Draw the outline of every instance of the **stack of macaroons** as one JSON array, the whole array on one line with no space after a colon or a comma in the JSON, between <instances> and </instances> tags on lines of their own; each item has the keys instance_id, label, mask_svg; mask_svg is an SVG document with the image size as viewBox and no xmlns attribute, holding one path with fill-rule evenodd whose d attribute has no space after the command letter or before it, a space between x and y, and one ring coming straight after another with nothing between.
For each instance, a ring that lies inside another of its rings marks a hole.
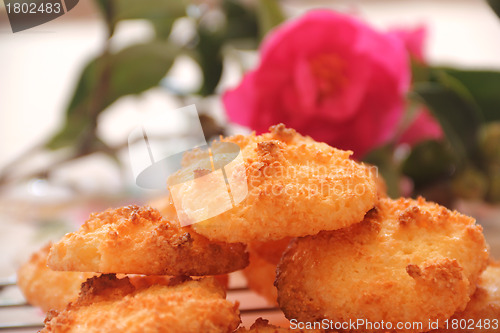
<instances>
[{"instance_id":1,"label":"stack of macaroons","mask_svg":"<svg viewBox=\"0 0 500 333\"><path fill-rule=\"evenodd\" d=\"M324 326L306 327L301 330L276 327L259 318L249 330L241 327L238 306L225 299L225 288L219 281L222 275L242 269L250 287L281 308L290 321L310 324L323 322L340 323L363 319L367 322L390 324L380 329L359 326L355 331L394 331L423 332L430 331L429 322L438 322L440 331L446 331L445 321L454 318L494 319L500 316L499 273L496 264L488 264L490 260L481 227L472 219L420 198L391 200L385 196L384 184L372 167L352 161L350 152L342 151L300 135L282 124L270 127L270 132L262 135L234 136L220 140L239 145L243 157L241 167L226 169L227 180L236 179L244 171L248 187L247 198L234 207L208 219L182 227L177 214L191 217L194 195L206 193L201 182L183 183L183 178L205 175L222 161L211 161L212 156L225 156L220 145L214 144L210 156L194 151L185 154L182 169L168 180L177 184L175 204L171 197L154 204L158 208L129 206L94 214L80 228L52 246L47 262L50 269L31 260L19 272L19 284L30 302L49 311L44 332L71 332L124 331L221 333L242 332L323 332ZM33 297L33 287L51 274L66 274L72 285L53 294L68 294L58 302L49 302L43 297ZM217 205L219 197L210 195L200 198L204 210ZM398 328L398 323L422 323L421 328ZM47 258L47 250L36 258ZM82 283L80 293L74 285Z\"/></svg>"}]
</instances>

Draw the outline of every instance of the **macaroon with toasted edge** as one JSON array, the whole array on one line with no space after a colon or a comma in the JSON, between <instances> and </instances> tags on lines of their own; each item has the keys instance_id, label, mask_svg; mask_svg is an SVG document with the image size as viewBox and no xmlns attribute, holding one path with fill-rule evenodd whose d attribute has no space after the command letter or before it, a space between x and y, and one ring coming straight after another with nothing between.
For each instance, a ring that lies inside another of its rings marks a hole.
<instances>
[{"instance_id":1,"label":"macaroon with toasted edge","mask_svg":"<svg viewBox=\"0 0 500 333\"><path fill-rule=\"evenodd\" d=\"M228 165L234 156L227 153L225 143L237 144L241 150L243 164L226 169L226 178L232 191L240 182L246 178L248 189L245 199L232 208L202 221L192 221L194 230L212 240L249 243L253 241L264 241L316 234L322 230L334 230L347 227L362 220L366 212L373 208L377 199L377 189L373 175L367 167L350 159L352 152L340 150L301 135L281 124L270 128L270 132L258 136L254 134L240 135L224 138L212 145L211 154L196 150L188 152L184 156L183 167L169 178L168 183L176 185L176 209L185 216L212 216L211 212L204 213L200 209L210 210L221 205L219 195L210 195L206 190L205 182L194 183L189 181L203 170L209 173L214 164L222 166ZM200 208L198 204L193 206L193 198L197 198L205 204Z\"/></svg>"},{"instance_id":2,"label":"macaroon with toasted edge","mask_svg":"<svg viewBox=\"0 0 500 333\"><path fill-rule=\"evenodd\" d=\"M477 288L465 310L456 313L447 321L447 327L433 331L433 333L452 333L464 328L469 332L484 333L496 333L500 332L500 262L491 261L486 270L482 273L477 284Z\"/></svg>"},{"instance_id":3,"label":"macaroon with toasted edge","mask_svg":"<svg viewBox=\"0 0 500 333\"><path fill-rule=\"evenodd\" d=\"M248 266L248 255L245 245L240 243L232 244L208 240L207 238L198 234L188 227L182 228L176 219L173 206L170 204L162 210L169 216L165 217L156 209L149 207L141 207L134 205L109 210L92 215L76 232L68 234L52 246L48 260L49 267L55 270L109 273L156 275L177 275L197 276L225 274Z\"/></svg>"},{"instance_id":4,"label":"macaroon with toasted edge","mask_svg":"<svg viewBox=\"0 0 500 333\"><path fill-rule=\"evenodd\" d=\"M81 284L91 277L95 276L95 273L72 272L63 272L51 270L47 265L47 259L51 244L47 244L35 253L33 253L28 261L21 265L17 273L17 284L29 304L40 307L45 312L52 310L63 310L68 303L77 299L80 290Z\"/></svg>"},{"instance_id":5,"label":"macaroon with toasted edge","mask_svg":"<svg viewBox=\"0 0 500 333\"><path fill-rule=\"evenodd\" d=\"M402 198L398 200L381 199L375 208L368 213L362 222L345 229L321 232L317 235L294 239L285 252L277 269L276 285L278 290L278 302L287 318L305 322L320 321L324 319L343 322L362 318L372 323L390 322L394 331L428 331L429 320L442 323L456 312L464 310L476 288L479 276L488 264L488 249L480 226L475 224L475 220L420 198L416 200ZM421 328L395 329L398 322L409 323L421 323ZM368 327L358 327L363 332L384 331Z\"/></svg>"},{"instance_id":6,"label":"macaroon with toasted edge","mask_svg":"<svg viewBox=\"0 0 500 333\"><path fill-rule=\"evenodd\" d=\"M68 305L62 312L52 311L48 313L42 333L55 332L73 333L82 332L88 333L99 332L119 332L194 333L231 333L240 323L239 312L236 305L225 299L225 289L218 284L215 278L209 277L195 280L185 277L178 277L159 283L153 282L133 285L128 277L121 279L112 274L108 274L92 278L83 284L81 292L77 301Z\"/></svg>"}]
</instances>

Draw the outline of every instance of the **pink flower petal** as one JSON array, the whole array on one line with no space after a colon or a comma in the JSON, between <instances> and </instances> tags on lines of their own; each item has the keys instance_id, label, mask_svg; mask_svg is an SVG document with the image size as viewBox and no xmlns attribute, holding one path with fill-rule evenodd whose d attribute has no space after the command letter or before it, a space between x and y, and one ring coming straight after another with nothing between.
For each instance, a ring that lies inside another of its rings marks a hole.
<instances>
[{"instance_id":1,"label":"pink flower petal","mask_svg":"<svg viewBox=\"0 0 500 333\"><path fill-rule=\"evenodd\" d=\"M412 146L424 140L431 140L429 139L439 140L443 138L443 132L440 125L431 114L428 110L422 109L408 128L401 136L398 143L404 143L408 144Z\"/></svg>"},{"instance_id":2,"label":"pink flower petal","mask_svg":"<svg viewBox=\"0 0 500 333\"><path fill-rule=\"evenodd\" d=\"M392 138L404 109L404 96L408 90L410 75L407 52L401 39L391 34L377 32L366 24L350 16L327 10L310 11L298 19L289 21L275 29L265 39L260 50L260 64L255 70L247 74L238 88L229 91L222 97L230 120L250 127L258 132L262 132L272 125L282 122L302 133L340 148L353 150L357 157Z\"/></svg>"}]
</instances>

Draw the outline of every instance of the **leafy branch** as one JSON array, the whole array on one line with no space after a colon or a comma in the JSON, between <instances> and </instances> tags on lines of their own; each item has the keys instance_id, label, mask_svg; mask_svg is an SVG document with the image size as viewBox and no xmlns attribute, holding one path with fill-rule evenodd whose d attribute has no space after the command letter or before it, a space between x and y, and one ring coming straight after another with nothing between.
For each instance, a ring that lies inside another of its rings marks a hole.
<instances>
[{"instance_id":1,"label":"leafy branch","mask_svg":"<svg viewBox=\"0 0 500 333\"><path fill-rule=\"evenodd\" d=\"M188 0L144 0L139 2L132 0L95 0L107 26L107 37L100 53L86 64L81 73L65 112L65 120L60 129L43 143L33 147L7 165L0 173L0 187L18 181L35 177L47 177L51 171L68 162L96 153L104 153L118 163L117 152L127 147L128 141L111 147L100 139L97 133L98 118L107 108L124 96L137 95L159 85L168 72L179 55L187 55L198 63L203 74L203 84L199 90L191 92L192 95L207 96L214 94L223 72L223 52L225 45L245 40L255 47L266 31L283 20L279 5L274 0L260 1L257 6L245 5L236 0L222 0L220 6L213 8ZM119 27L118 22L137 19L146 20L154 28L155 34L151 40L130 46L116 52L111 52L110 41ZM195 25L196 35L187 45L180 45L171 38L172 29L176 21L181 18L188 19ZM17 166L29 163L30 159L38 153L48 153L57 156L49 167L16 177ZM225 18L225 24L209 24L205 18L215 12L222 13ZM201 120L215 132L221 131L213 126L213 120L204 116ZM170 87L170 93L182 101L186 97L174 87ZM189 11L198 13L188 15Z\"/></svg>"}]
</instances>

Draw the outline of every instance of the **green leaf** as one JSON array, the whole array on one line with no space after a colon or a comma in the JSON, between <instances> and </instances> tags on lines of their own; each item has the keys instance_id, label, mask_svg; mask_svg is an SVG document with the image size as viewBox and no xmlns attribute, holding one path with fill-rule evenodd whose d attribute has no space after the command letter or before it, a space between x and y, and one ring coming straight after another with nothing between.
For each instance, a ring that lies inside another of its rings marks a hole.
<instances>
[{"instance_id":1,"label":"green leaf","mask_svg":"<svg viewBox=\"0 0 500 333\"><path fill-rule=\"evenodd\" d=\"M241 1L229 0L224 0L222 4L222 8L225 14L227 20L224 35L224 39L258 39L259 31L257 15L254 9L243 5Z\"/></svg>"},{"instance_id":2,"label":"green leaf","mask_svg":"<svg viewBox=\"0 0 500 333\"><path fill-rule=\"evenodd\" d=\"M114 32L115 24L113 17L114 8L113 7L114 1L108 0L95 0L96 3L99 9L100 9L105 20L106 25L108 29L108 37L112 36Z\"/></svg>"},{"instance_id":3,"label":"green leaf","mask_svg":"<svg viewBox=\"0 0 500 333\"><path fill-rule=\"evenodd\" d=\"M489 172L488 177L489 175L488 183L489 181L489 187L487 196L487 200L495 204L499 204L500 202L500 168L497 167Z\"/></svg>"},{"instance_id":4,"label":"green leaf","mask_svg":"<svg viewBox=\"0 0 500 333\"><path fill-rule=\"evenodd\" d=\"M492 122L482 127L480 132L479 139L479 148L487 169L491 166L496 169L500 169L500 122Z\"/></svg>"},{"instance_id":5,"label":"green leaf","mask_svg":"<svg viewBox=\"0 0 500 333\"><path fill-rule=\"evenodd\" d=\"M214 94L221 77L223 69L223 47L226 43L238 40L246 40L248 39L256 41L258 36L257 18L254 10L249 7L244 6L241 1L229 0L223 0L221 9L225 12L226 24L215 28L200 24L197 28L197 42L192 53L190 54L199 65L202 71L203 77L203 83L198 93L204 96Z\"/></svg>"},{"instance_id":6,"label":"green leaf","mask_svg":"<svg viewBox=\"0 0 500 333\"><path fill-rule=\"evenodd\" d=\"M133 0L114 0L115 5L114 20L117 22L121 20L136 19L154 19L177 18L185 15L185 9L186 3L182 0L143 0L139 1Z\"/></svg>"},{"instance_id":7,"label":"green leaf","mask_svg":"<svg viewBox=\"0 0 500 333\"><path fill-rule=\"evenodd\" d=\"M95 84L99 80L102 70L102 63L98 58L90 61L85 67L80 75L80 79L76 86L74 94L68 106L67 113L70 114L75 113L78 107L85 104L90 102L90 99L95 88Z\"/></svg>"},{"instance_id":8,"label":"green leaf","mask_svg":"<svg viewBox=\"0 0 500 333\"><path fill-rule=\"evenodd\" d=\"M101 112L118 99L127 95L138 94L157 85L171 67L175 58L179 52L178 48L165 42L154 41L149 43L130 46L114 54L105 54L89 62L82 72L73 96L66 111L66 120L63 127L46 144L47 148L56 149L67 146L88 147L90 143L80 141L96 140L95 129L97 125L97 118Z\"/></svg>"},{"instance_id":9,"label":"green leaf","mask_svg":"<svg viewBox=\"0 0 500 333\"><path fill-rule=\"evenodd\" d=\"M73 146L75 149L81 136L82 137L84 133L92 131L91 119L80 113L75 113L71 116L67 117L67 118L62 128L53 136L50 139L46 144L46 148L53 150L60 149L69 146Z\"/></svg>"},{"instance_id":10,"label":"green leaf","mask_svg":"<svg viewBox=\"0 0 500 333\"><path fill-rule=\"evenodd\" d=\"M198 27L198 43L196 47L196 53L195 60L199 63L203 76L203 83L199 92L203 97L214 93L222 75L223 66L222 47L224 42L224 38L220 32L211 32L202 27Z\"/></svg>"},{"instance_id":11,"label":"green leaf","mask_svg":"<svg viewBox=\"0 0 500 333\"><path fill-rule=\"evenodd\" d=\"M259 29L260 37L263 38L271 29L280 24L286 19L282 11L280 4L275 0L258 0L258 13Z\"/></svg>"},{"instance_id":12,"label":"green leaf","mask_svg":"<svg viewBox=\"0 0 500 333\"><path fill-rule=\"evenodd\" d=\"M66 111L66 119L62 128L46 143L46 147L53 150L72 145L76 145L79 137L92 129L92 117L89 113L97 82L99 82L102 70L102 61L98 58L90 61L85 67L82 72Z\"/></svg>"},{"instance_id":13,"label":"green leaf","mask_svg":"<svg viewBox=\"0 0 500 333\"><path fill-rule=\"evenodd\" d=\"M173 25L176 19L174 18L164 18L162 19L150 19L152 25L155 30L156 35L158 39L163 39L163 40L167 39L170 35Z\"/></svg>"},{"instance_id":14,"label":"green leaf","mask_svg":"<svg viewBox=\"0 0 500 333\"><path fill-rule=\"evenodd\" d=\"M483 119L487 122L498 121L500 120L500 72L479 70L463 70L448 68L443 68L441 70L459 81L468 91L478 106L482 114Z\"/></svg>"},{"instance_id":15,"label":"green leaf","mask_svg":"<svg viewBox=\"0 0 500 333\"><path fill-rule=\"evenodd\" d=\"M499 18L500 16L500 0L487 0L488 3L492 9L496 14Z\"/></svg>"},{"instance_id":16,"label":"green leaf","mask_svg":"<svg viewBox=\"0 0 500 333\"><path fill-rule=\"evenodd\" d=\"M165 25L171 25L175 19L180 17L185 16L185 11L186 3L182 0L143 0L139 1L133 0L96 0L99 7L103 13L111 36L117 23L122 20L139 19L146 19L152 21L154 25L159 26L163 25L162 33L166 32Z\"/></svg>"},{"instance_id":17,"label":"green leaf","mask_svg":"<svg viewBox=\"0 0 500 333\"><path fill-rule=\"evenodd\" d=\"M430 69L426 64L420 62L415 60L416 59L411 59L410 66L411 64L412 77L412 81L413 83L420 82L424 82L429 81L430 75L431 74Z\"/></svg>"},{"instance_id":18,"label":"green leaf","mask_svg":"<svg viewBox=\"0 0 500 333\"><path fill-rule=\"evenodd\" d=\"M120 97L130 94L138 94L157 85L162 78L166 75L180 51L178 47L171 43L155 41L145 44L140 44L134 45L122 50L111 57L110 61L111 69L111 77L110 88L107 100L107 106L115 101Z\"/></svg>"},{"instance_id":19,"label":"green leaf","mask_svg":"<svg viewBox=\"0 0 500 333\"><path fill-rule=\"evenodd\" d=\"M474 167L468 166L462 170L454 176L451 185L451 189L453 193L456 197L460 197L469 200L484 200L488 191L488 180L487 175L480 170Z\"/></svg>"},{"instance_id":20,"label":"green leaf","mask_svg":"<svg viewBox=\"0 0 500 333\"><path fill-rule=\"evenodd\" d=\"M454 159L453 155L449 148L444 143L431 140L424 141L415 146L408 157L403 163L402 168L402 172L413 180L417 188L427 184L434 182L434 181L450 175L453 169Z\"/></svg>"},{"instance_id":21,"label":"green leaf","mask_svg":"<svg viewBox=\"0 0 500 333\"><path fill-rule=\"evenodd\" d=\"M459 89L450 84L447 86L442 83L436 82L429 82L415 84L413 91L427 106L432 112L440 124L453 149L457 155L462 161L466 159L474 160L477 150L478 131L481 124L481 120L480 113L476 105L466 96L460 94Z\"/></svg>"}]
</instances>

